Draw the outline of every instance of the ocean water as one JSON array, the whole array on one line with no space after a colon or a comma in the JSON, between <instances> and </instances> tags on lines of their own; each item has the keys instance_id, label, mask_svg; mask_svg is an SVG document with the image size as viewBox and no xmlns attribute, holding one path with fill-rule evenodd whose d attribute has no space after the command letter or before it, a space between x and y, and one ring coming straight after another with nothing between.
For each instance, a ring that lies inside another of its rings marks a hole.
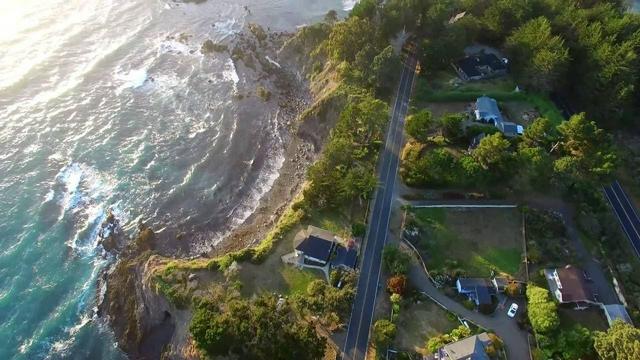
<instances>
[{"instance_id":1,"label":"ocean water","mask_svg":"<svg viewBox=\"0 0 640 360\"><path fill-rule=\"evenodd\" d=\"M255 22L274 30L289 30L319 20L331 8L343 14L356 3L352 0L211 0L197 5L158 0L0 0L0 359L84 358L91 359L122 359L111 332L95 315L98 276L113 260L97 243L99 226L109 210L114 212L127 232L133 233L139 220L148 222L157 230L195 232L202 234L188 251L204 251L230 229L245 220L277 176L282 161L284 127L279 120L277 107L266 107L254 97L241 99L236 96L255 88L248 77L236 68L226 53L203 57L198 51L204 39L230 44L247 22Z\"/></svg>"}]
</instances>

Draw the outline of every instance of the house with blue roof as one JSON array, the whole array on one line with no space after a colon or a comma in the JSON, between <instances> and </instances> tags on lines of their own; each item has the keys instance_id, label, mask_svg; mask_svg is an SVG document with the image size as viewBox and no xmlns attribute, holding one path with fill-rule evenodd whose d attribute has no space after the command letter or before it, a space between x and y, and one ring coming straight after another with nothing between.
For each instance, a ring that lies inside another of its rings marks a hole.
<instances>
[{"instance_id":1,"label":"house with blue roof","mask_svg":"<svg viewBox=\"0 0 640 360\"><path fill-rule=\"evenodd\" d=\"M505 120L501 112L495 99L486 96L482 96L476 99L474 114L476 121L493 125L502 133L507 137L514 137L523 134L524 130L523 126Z\"/></svg>"}]
</instances>

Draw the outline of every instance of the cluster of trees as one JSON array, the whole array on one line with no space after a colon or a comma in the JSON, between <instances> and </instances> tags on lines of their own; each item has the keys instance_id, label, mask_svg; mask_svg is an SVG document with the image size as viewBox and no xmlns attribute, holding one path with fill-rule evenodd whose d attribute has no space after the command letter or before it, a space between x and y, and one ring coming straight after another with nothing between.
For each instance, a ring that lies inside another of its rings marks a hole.
<instances>
[{"instance_id":1,"label":"cluster of trees","mask_svg":"<svg viewBox=\"0 0 640 360\"><path fill-rule=\"evenodd\" d=\"M279 301L274 295L262 295L250 300L237 296L220 294L217 299L208 299L199 303L196 307L190 327L191 333L198 348L210 357L234 355L246 359L289 359L293 358L306 359L319 359L323 357L327 340L317 335L313 323L307 321L296 315L290 302L286 301Z\"/></svg>"},{"instance_id":2,"label":"cluster of trees","mask_svg":"<svg viewBox=\"0 0 640 360\"><path fill-rule=\"evenodd\" d=\"M612 326L605 332L596 332L594 336L594 347L601 360L623 360L640 359L640 330L620 320L616 320Z\"/></svg>"},{"instance_id":3,"label":"cluster of trees","mask_svg":"<svg viewBox=\"0 0 640 360\"><path fill-rule=\"evenodd\" d=\"M234 355L244 359L318 359L323 358L327 340L316 333L315 325L335 326L348 316L355 291L355 275L346 272L339 275L343 286L339 289L322 280L313 281L308 286L306 293L296 295L288 299L277 297L271 294L263 294L251 299L242 298L236 288L219 286L213 288L206 298L196 301L194 314L190 326L190 330L197 347L210 357Z\"/></svg>"},{"instance_id":4,"label":"cluster of trees","mask_svg":"<svg viewBox=\"0 0 640 360\"><path fill-rule=\"evenodd\" d=\"M580 325L576 325L568 329L560 329L560 320L557 311L557 305L550 297L548 290L529 283L526 292L528 303L528 316L531 326L534 331L538 345L537 351L540 358L550 358L568 360L578 360L593 355L593 338L591 332L586 328Z\"/></svg>"},{"instance_id":5,"label":"cluster of trees","mask_svg":"<svg viewBox=\"0 0 640 360\"><path fill-rule=\"evenodd\" d=\"M517 0L441 0L431 1L409 0L388 0L380 7L377 0L362 0L351 14L368 20L380 19L380 33L391 36L404 29L415 34L420 43L420 61L427 73L447 68L452 61L462 56L464 47L474 42L486 43L506 50L513 71L521 84L528 88L544 92L557 90L569 96L577 106L600 120L611 120L623 117L623 111L632 109L640 102L640 15L627 11L627 4L621 0L588 1L536 0L523 1ZM463 12L464 16L452 19Z\"/></svg>"},{"instance_id":6,"label":"cluster of trees","mask_svg":"<svg viewBox=\"0 0 640 360\"><path fill-rule=\"evenodd\" d=\"M304 199L308 204L319 208L340 206L358 199L365 200L371 196L377 184L374 170L388 117L388 106L383 102L368 95L349 95L349 103L342 112L336 125L332 131L321 158L309 168L307 176L310 183L304 192Z\"/></svg>"},{"instance_id":7,"label":"cluster of trees","mask_svg":"<svg viewBox=\"0 0 640 360\"><path fill-rule=\"evenodd\" d=\"M592 190L599 184L607 181L616 168L618 160L610 137L592 121L588 120L583 112L574 116L556 127L547 119L539 118L526 128L522 137L507 140L498 132L485 136L471 153L459 155L445 148L439 148L424 150L424 147L410 147L404 155L402 174L405 181L412 186L458 187L479 186L488 186L498 181L503 184L517 177L535 189L544 189L552 183L566 189L568 194L576 200L590 204L597 204L600 200L598 193ZM458 141L463 137L451 129L446 131L443 124L443 133L451 142ZM488 127L476 126L466 128L467 140ZM415 137L418 141L429 140ZM457 127L462 131L458 122Z\"/></svg>"},{"instance_id":8,"label":"cluster of trees","mask_svg":"<svg viewBox=\"0 0 640 360\"><path fill-rule=\"evenodd\" d=\"M431 119L428 111L424 110L408 118L407 133L419 142L422 146L409 147L404 156L402 167L402 175L406 183L412 186L433 186L438 187L453 186L464 187L490 184L496 181L503 181L512 172L515 159L510 150L512 144L493 128L485 126L472 127L467 130L466 137L462 125L464 118L462 114L446 114L438 121L441 134L450 143L459 143L466 139L470 139L479 134L478 129L483 133L486 127L488 134L470 154L459 154L446 148L425 149L430 141L429 132L424 132L425 127L423 119Z\"/></svg>"}]
</instances>

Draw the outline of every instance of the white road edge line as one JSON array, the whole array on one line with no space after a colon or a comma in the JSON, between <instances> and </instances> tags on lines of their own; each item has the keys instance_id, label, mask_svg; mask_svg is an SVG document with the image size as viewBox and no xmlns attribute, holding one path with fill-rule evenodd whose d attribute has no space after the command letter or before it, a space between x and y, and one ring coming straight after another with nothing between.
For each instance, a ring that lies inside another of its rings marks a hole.
<instances>
[{"instance_id":1,"label":"white road edge line","mask_svg":"<svg viewBox=\"0 0 640 360\"><path fill-rule=\"evenodd\" d=\"M392 109L390 113L391 114L387 137L388 141L391 132L391 128L393 117L395 113L398 101L398 97L401 93L403 78L405 78L405 68L404 66L401 75L398 91L396 96L396 100ZM350 328L353 315L354 308L352 306L352 309L347 329L347 337L345 340L345 344L343 348L343 357L347 354L346 349L349 333ZM375 203L378 199L378 192L376 189L375 197L373 200L374 209L375 207ZM368 233L365 241L368 243L371 235L372 234ZM373 211L371 211L369 222L370 224L373 217ZM357 295L358 285L356 283L356 292L354 298L354 303ZM364 272L361 271L358 280L358 284L360 279ZM364 252L362 255L362 259L364 259L366 254ZM365 296L367 294L365 286ZM356 336L356 344L358 339ZM367 249L365 245L365 251Z\"/></svg>"}]
</instances>

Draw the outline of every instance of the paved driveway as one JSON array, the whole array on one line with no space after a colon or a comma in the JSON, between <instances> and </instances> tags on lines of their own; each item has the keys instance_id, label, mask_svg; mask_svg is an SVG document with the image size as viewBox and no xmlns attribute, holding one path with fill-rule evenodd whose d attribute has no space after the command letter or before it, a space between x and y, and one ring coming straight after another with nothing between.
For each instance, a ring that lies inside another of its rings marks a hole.
<instances>
[{"instance_id":1,"label":"paved driveway","mask_svg":"<svg viewBox=\"0 0 640 360\"><path fill-rule=\"evenodd\" d=\"M449 310L463 318L467 319L487 329L494 331L503 341L506 347L508 359L517 360L525 360L529 359L529 352L527 336L527 332L519 328L515 319L510 318L506 315L506 311L511 302L505 304L507 308L503 309L498 309L494 315L484 315L467 309L459 303L448 297L434 286L428 278L423 270L419 265L414 263L411 267L409 273L409 278L414 286L421 291L427 294L442 304ZM520 303L520 311L522 311L522 303Z\"/></svg>"}]
</instances>

